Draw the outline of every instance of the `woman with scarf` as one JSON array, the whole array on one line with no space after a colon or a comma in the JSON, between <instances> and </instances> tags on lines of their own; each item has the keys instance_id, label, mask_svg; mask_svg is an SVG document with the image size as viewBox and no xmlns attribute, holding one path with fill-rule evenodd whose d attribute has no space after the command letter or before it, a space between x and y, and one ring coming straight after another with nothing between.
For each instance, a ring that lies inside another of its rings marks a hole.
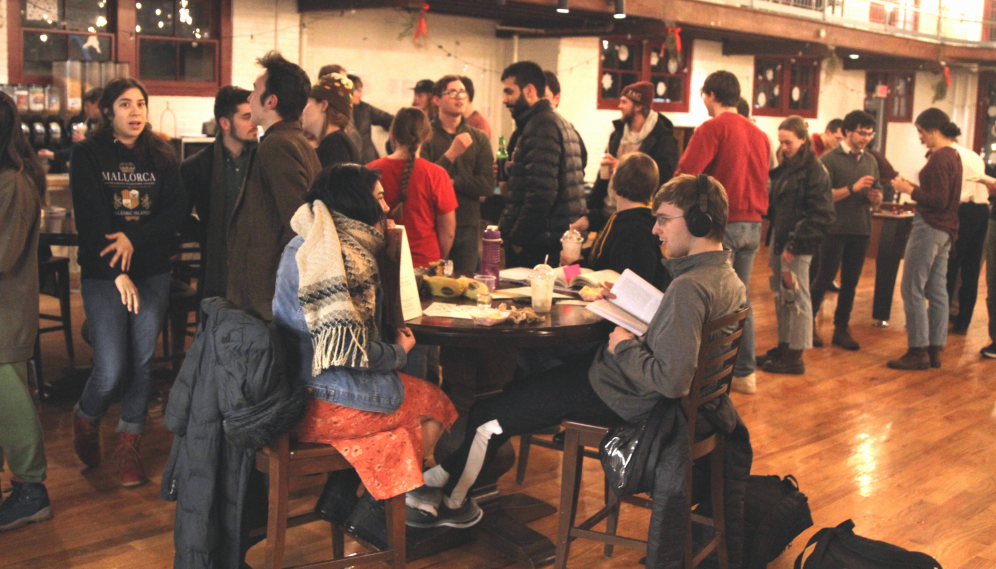
<instances>
[{"instance_id":1,"label":"woman with scarf","mask_svg":"<svg viewBox=\"0 0 996 569\"><path fill-rule=\"evenodd\" d=\"M376 257L386 241L378 227L385 214L373 191L379 186L377 172L355 164L339 164L321 172L290 224L297 235L285 248L278 271L273 310L275 323L294 346L288 357L291 373L306 384L313 398L297 431L299 441L329 444L340 452L356 470L331 476L316 511L324 517L341 523L355 504L356 487L361 480L373 499L382 500L424 485L421 461L430 454L443 428L449 429L457 417L457 410L438 387L403 372L416 341L408 329L383 330L382 292ZM352 504L324 509L329 493Z\"/></svg>"},{"instance_id":2,"label":"woman with scarf","mask_svg":"<svg viewBox=\"0 0 996 569\"><path fill-rule=\"evenodd\" d=\"M769 205L768 213L772 227L769 245L769 265L772 271L771 286L775 296L775 305L778 327L779 345L756 359L761 368L769 373L802 374L805 370L801 352L812 347L812 307L809 289L809 265L827 228L835 219L830 180L827 172L813 151L806 121L798 116L790 116L781 123L778 130L779 150L783 158L782 162L770 172ZM739 390L752 393L751 388Z\"/></svg>"}]
</instances>

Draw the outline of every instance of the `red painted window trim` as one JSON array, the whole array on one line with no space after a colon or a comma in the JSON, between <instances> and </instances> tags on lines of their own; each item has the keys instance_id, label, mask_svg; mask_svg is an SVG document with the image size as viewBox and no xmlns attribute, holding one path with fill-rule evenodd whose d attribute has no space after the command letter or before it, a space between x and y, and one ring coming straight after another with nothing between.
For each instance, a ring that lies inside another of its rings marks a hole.
<instances>
[{"instance_id":1,"label":"red painted window trim","mask_svg":"<svg viewBox=\"0 0 996 569\"><path fill-rule=\"evenodd\" d=\"M650 61L651 47L655 47L658 51L663 40L635 39L624 37L618 37L608 36L599 38L599 53L598 82L596 86L597 110L617 110L619 102L619 98L602 98L600 82L603 74L602 41L608 41L619 44L641 45L641 69L632 71L638 74L641 81L651 81L651 68ZM685 67L684 72L673 75L684 75L685 79L683 83L684 90L682 102L661 103L657 102L653 103L652 109L659 112L688 113L690 105L692 66L693 38L682 37Z\"/></svg>"},{"instance_id":2,"label":"red painted window trim","mask_svg":"<svg viewBox=\"0 0 996 569\"><path fill-rule=\"evenodd\" d=\"M751 87L749 104L752 116L785 117L796 115L806 118L817 118L818 113L822 64L818 59L810 57L764 56L755 56L754 79ZM783 69L781 83L779 84L780 92L786 95L780 97L779 109L772 109L765 107L758 109L755 105L753 85L758 73L757 60L776 61L781 62ZM791 90L795 85L791 83L791 74L788 67L793 61L815 63L814 85L806 87L811 89L814 95L812 110L789 109L789 103Z\"/></svg>"}]
</instances>

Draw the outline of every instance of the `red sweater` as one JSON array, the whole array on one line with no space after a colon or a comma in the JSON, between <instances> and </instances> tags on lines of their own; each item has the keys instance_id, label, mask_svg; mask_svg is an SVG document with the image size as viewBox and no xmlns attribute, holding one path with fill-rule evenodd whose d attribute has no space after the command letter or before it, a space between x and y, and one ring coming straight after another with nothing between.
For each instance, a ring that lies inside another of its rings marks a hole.
<instances>
[{"instance_id":1,"label":"red sweater","mask_svg":"<svg viewBox=\"0 0 996 569\"><path fill-rule=\"evenodd\" d=\"M696 174L704 173L715 177L725 188L729 202L729 222L759 222L768 208L767 180L770 163L770 143L768 137L748 119L735 112L724 112L700 125L694 132L680 160L675 174Z\"/></svg>"}]
</instances>

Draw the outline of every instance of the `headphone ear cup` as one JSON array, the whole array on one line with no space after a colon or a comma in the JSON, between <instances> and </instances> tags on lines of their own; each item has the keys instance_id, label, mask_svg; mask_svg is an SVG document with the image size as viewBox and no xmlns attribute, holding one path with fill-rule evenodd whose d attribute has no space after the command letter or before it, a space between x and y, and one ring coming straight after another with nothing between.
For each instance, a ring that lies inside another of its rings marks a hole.
<instances>
[{"instance_id":1,"label":"headphone ear cup","mask_svg":"<svg viewBox=\"0 0 996 569\"><path fill-rule=\"evenodd\" d=\"M708 213L704 213L696 207L690 210L686 216L686 224L690 234L695 237L700 238L706 237L711 230L712 220Z\"/></svg>"}]
</instances>

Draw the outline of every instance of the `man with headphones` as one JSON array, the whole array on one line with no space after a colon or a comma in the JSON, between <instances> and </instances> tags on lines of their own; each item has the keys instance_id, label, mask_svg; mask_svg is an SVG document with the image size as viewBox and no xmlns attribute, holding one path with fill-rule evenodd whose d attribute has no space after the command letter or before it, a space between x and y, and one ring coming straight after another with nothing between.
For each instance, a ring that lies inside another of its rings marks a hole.
<instances>
[{"instance_id":1,"label":"man with headphones","mask_svg":"<svg viewBox=\"0 0 996 569\"><path fill-rule=\"evenodd\" d=\"M427 485L408 493L406 521L417 528L453 524L460 519L477 520L469 492L483 467L509 438L557 425L565 418L606 425L638 421L646 417L662 397L677 400L687 395L696 370L701 331L705 323L728 315L747 306L746 290L732 266L731 253L722 246L729 208L724 188L714 179L704 175L675 177L658 190L651 206L657 220L652 230L666 250L665 266L674 278L645 334L639 338L617 326L607 341L557 367L510 382L498 396L475 403L469 412L466 433L460 447L424 474ZM682 552L681 544L663 543L667 492L659 492L652 511L647 567L657 567L662 556ZM717 422L732 432L738 421L735 412L724 414ZM667 475L667 468L658 466L658 480ZM729 399L724 399L721 405L728 412ZM664 457L657 465L675 457Z\"/></svg>"}]
</instances>

